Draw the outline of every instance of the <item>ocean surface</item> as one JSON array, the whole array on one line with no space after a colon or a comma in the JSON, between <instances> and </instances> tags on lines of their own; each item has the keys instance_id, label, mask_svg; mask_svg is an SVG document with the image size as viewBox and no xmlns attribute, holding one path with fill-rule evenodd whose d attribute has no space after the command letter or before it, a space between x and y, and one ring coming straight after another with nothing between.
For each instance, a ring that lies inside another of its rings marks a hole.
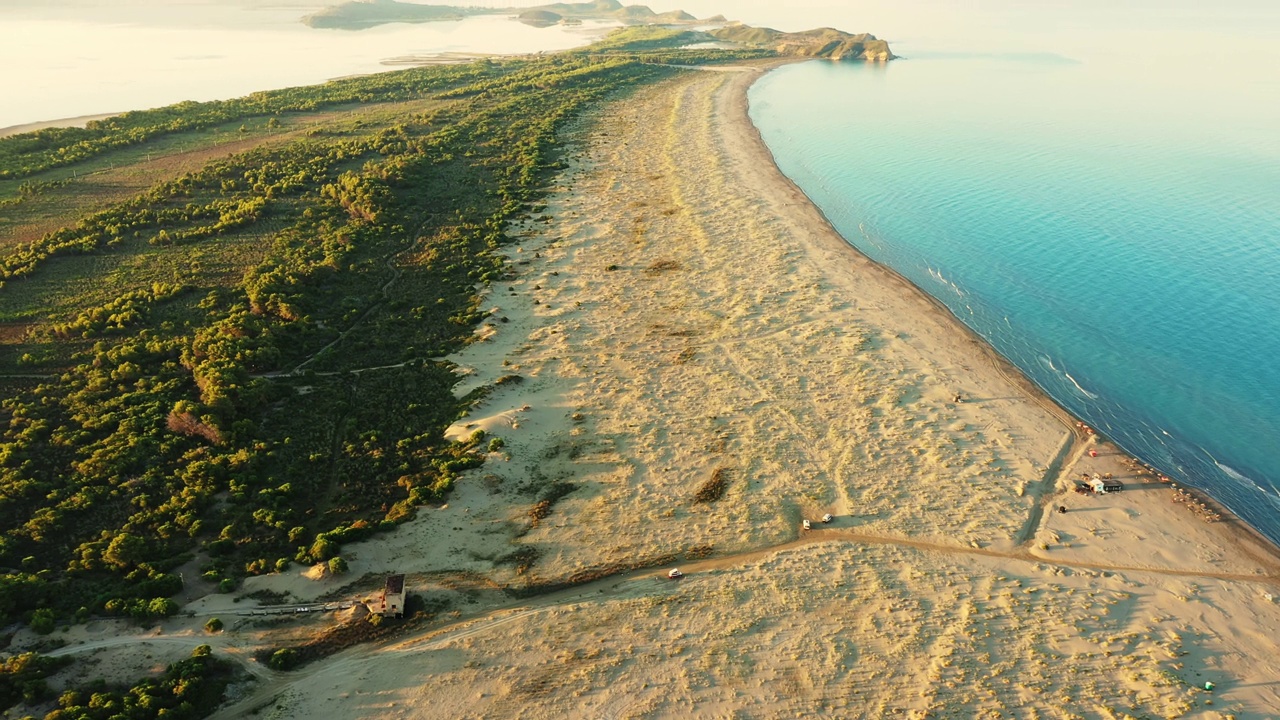
<instances>
[{"instance_id":1,"label":"ocean surface","mask_svg":"<svg viewBox=\"0 0 1280 720\"><path fill-rule=\"evenodd\" d=\"M1178 3L1149 2L1142 23L1129 12L1082 12L1077 22L1092 29L1086 38L1062 28L1041 36L1035 48L1022 39L1002 45L999 30L979 50L929 41L894 45L907 58L882 66L813 62L776 69L755 85L750 96L752 117L781 167L820 207L850 244L904 275L943 303L1062 405L1138 457L1190 485L1203 489L1270 538L1280 543L1280 48L1280 12L1255 3L1222 3L1221 12ZM1193 54L1185 43L1197 36L1200 50L1221 55ZM997 3L987 20L1013 11Z\"/></svg>"}]
</instances>

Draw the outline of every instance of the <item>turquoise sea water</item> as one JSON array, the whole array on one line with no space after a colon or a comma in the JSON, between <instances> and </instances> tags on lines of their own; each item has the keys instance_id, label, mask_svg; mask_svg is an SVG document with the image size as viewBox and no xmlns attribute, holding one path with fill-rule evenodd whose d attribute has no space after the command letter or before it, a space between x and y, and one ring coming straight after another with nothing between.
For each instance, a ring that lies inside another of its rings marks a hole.
<instances>
[{"instance_id":1,"label":"turquoise sea water","mask_svg":"<svg viewBox=\"0 0 1280 720\"><path fill-rule=\"evenodd\" d=\"M1236 70L1154 60L1098 47L1078 57L1060 53L917 53L886 67L815 62L781 68L764 77L751 91L752 116L781 167L821 207L845 238L869 256L897 270L941 301L1064 406L1139 457L1185 482L1203 488L1273 540L1280 541L1280 103L1280 55L1270 67Z\"/></svg>"}]
</instances>

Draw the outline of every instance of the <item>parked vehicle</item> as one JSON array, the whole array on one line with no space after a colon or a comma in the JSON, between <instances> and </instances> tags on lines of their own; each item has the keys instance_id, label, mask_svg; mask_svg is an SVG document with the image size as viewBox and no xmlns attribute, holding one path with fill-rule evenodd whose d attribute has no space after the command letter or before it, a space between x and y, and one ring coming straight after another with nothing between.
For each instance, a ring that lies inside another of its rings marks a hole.
<instances>
[{"instance_id":1,"label":"parked vehicle","mask_svg":"<svg viewBox=\"0 0 1280 720\"><path fill-rule=\"evenodd\" d=\"M824 514L821 520L824 524L829 523L833 521L833 515L829 514Z\"/></svg>"},{"instance_id":2,"label":"parked vehicle","mask_svg":"<svg viewBox=\"0 0 1280 720\"><path fill-rule=\"evenodd\" d=\"M683 577L683 573L678 569L672 568L668 574L668 578L673 579L678 579Z\"/></svg>"}]
</instances>

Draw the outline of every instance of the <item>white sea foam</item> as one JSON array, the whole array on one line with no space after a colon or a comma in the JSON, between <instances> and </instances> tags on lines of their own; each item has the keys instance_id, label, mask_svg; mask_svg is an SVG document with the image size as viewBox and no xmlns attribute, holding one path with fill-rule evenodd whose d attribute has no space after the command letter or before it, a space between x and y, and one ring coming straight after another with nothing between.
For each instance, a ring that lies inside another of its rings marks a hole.
<instances>
[{"instance_id":1,"label":"white sea foam","mask_svg":"<svg viewBox=\"0 0 1280 720\"><path fill-rule=\"evenodd\" d=\"M873 245L882 250L884 249L883 244L876 239L866 228L865 223L859 223L858 228L860 233L865 241Z\"/></svg>"},{"instance_id":2,"label":"white sea foam","mask_svg":"<svg viewBox=\"0 0 1280 720\"><path fill-rule=\"evenodd\" d=\"M1083 395L1091 399L1096 399L1100 396L1087 390L1078 383L1069 373L1063 372L1063 376Z\"/></svg>"},{"instance_id":3,"label":"white sea foam","mask_svg":"<svg viewBox=\"0 0 1280 720\"><path fill-rule=\"evenodd\" d=\"M1267 493L1267 488L1233 468L1220 462L1215 459L1214 463L1224 474L1241 483L1252 487L1261 493L1265 496ZM1276 494L1280 494L1280 490L1275 490Z\"/></svg>"},{"instance_id":4,"label":"white sea foam","mask_svg":"<svg viewBox=\"0 0 1280 720\"><path fill-rule=\"evenodd\" d=\"M952 281L947 279L940 271L928 266L928 272L935 280L951 289L958 297L965 297L966 293L956 284Z\"/></svg>"}]
</instances>

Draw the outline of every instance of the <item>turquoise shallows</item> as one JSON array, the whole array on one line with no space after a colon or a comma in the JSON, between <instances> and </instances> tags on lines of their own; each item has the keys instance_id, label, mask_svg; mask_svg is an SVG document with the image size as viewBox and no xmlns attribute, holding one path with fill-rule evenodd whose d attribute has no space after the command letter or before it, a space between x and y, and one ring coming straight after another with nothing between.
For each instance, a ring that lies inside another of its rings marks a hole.
<instances>
[{"instance_id":1,"label":"turquoise shallows","mask_svg":"<svg viewBox=\"0 0 1280 720\"><path fill-rule=\"evenodd\" d=\"M1063 405L1140 458L1209 493L1274 540L1280 541L1280 103L1280 91L1263 93L1273 76L1215 81L1214 72L1186 72L1183 82L1149 66L1080 62L1052 55L925 56L881 66L819 62L787 66L769 73L751 89L751 114L781 168L816 202L850 243L931 293Z\"/></svg>"}]
</instances>

